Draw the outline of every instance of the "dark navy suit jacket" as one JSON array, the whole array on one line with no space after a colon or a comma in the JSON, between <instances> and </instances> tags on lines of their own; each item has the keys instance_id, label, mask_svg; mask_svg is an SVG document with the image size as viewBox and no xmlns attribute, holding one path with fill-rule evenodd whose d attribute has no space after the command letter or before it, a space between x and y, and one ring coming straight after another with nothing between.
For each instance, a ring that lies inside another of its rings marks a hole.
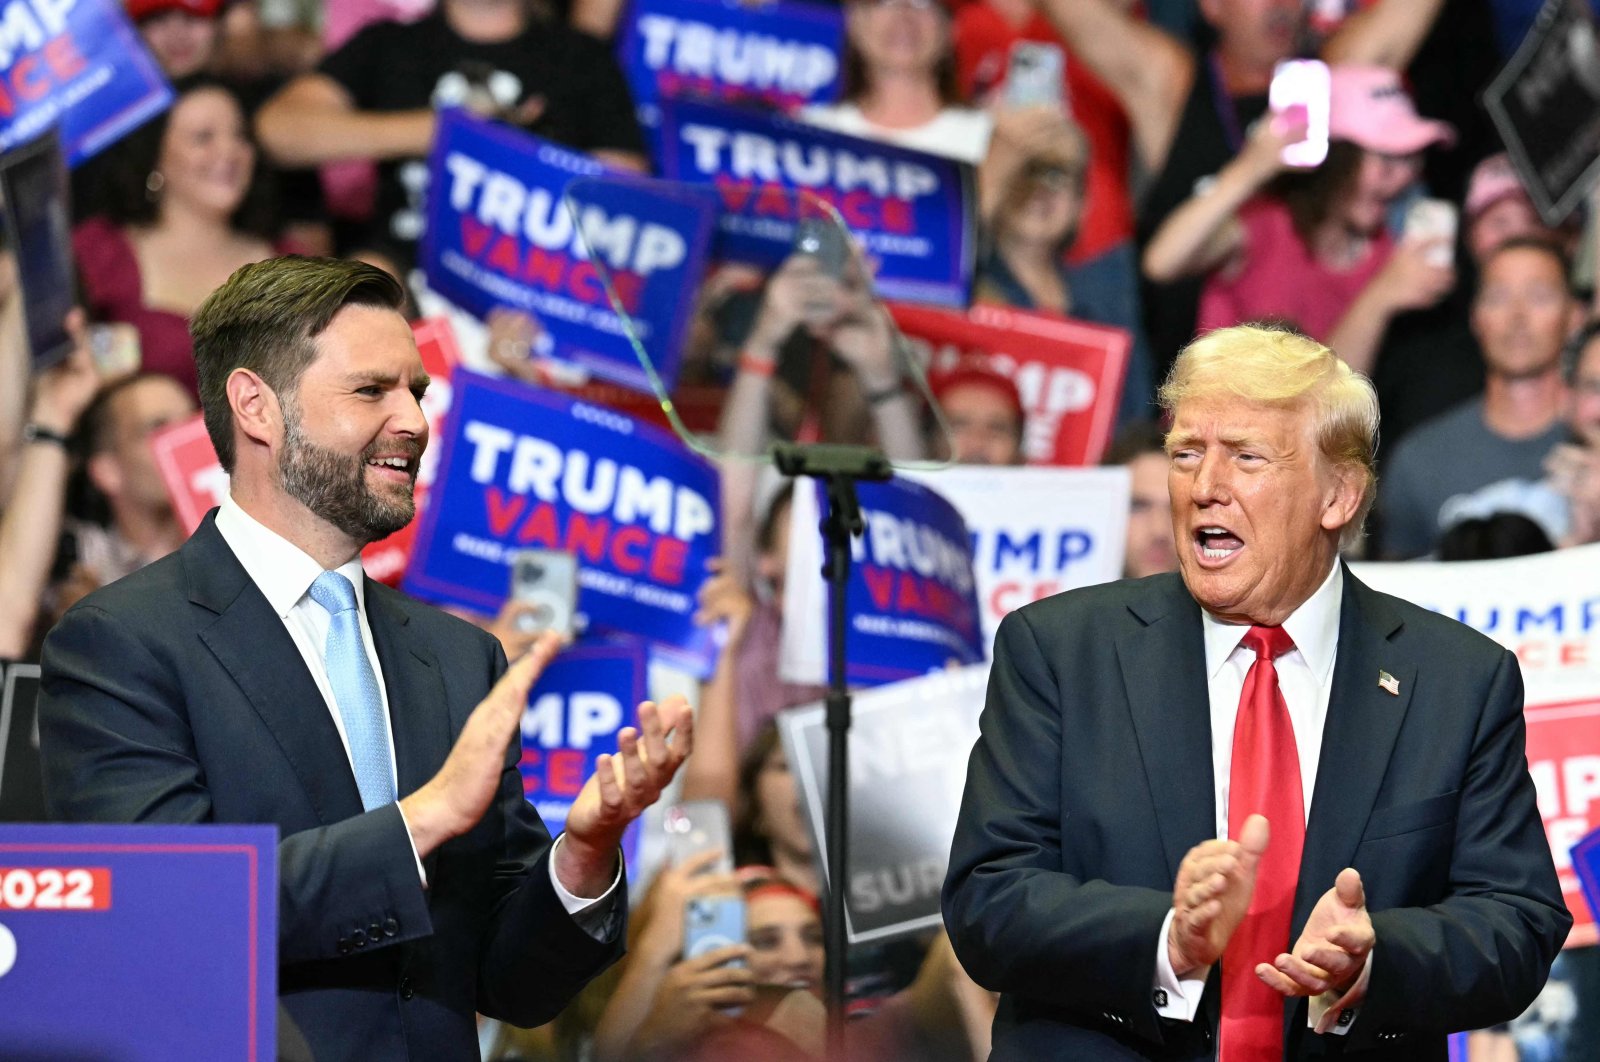
<instances>
[{"instance_id":1,"label":"dark navy suit jacket","mask_svg":"<svg viewBox=\"0 0 1600 1062\"><path fill-rule=\"evenodd\" d=\"M999 628L981 738L974 749L943 897L946 923L957 954L975 981L1003 994L994 1038L994 1059L1208 1059L1214 1055L1220 976L1213 969L1197 1022L1161 1019L1152 1000L1157 943L1178 868L1189 848L1216 834L1209 706L1200 609L1176 574L1067 592L1009 615ZM1304 1000L1285 1003L1285 1058L1444 1059L1446 1033L1510 1020L1533 1001L1570 926L1526 767L1521 675L1514 655L1463 625L1366 587L1346 570L1335 668L1287 951L1318 900L1346 865L1360 870L1376 934L1368 998L1345 1037L1307 1031ZM1379 687L1380 669L1399 681L1398 696Z\"/></svg>"},{"instance_id":2,"label":"dark navy suit jacket","mask_svg":"<svg viewBox=\"0 0 1600 1062\"><path fill-rule=\"evenodd\" d=\"M424 861L429 886L424 889L397 805L364 812L347 756L324 700L286 629L215 527L214 512L177 553L87 597L67 613L45 642L39 718L47 809L56 820L89 822L270 823L278 825L280 1001L320 1061L390 1059L477 1060L475 1010L526 1027L550 1020L585 983L621 953L623 894L604 943L580 929L562 906L549 879L550 835L522 794L515 743L508 750L499 795L477 828L443 845ZM400 794L412 794L440 768L468 716L507 665L497 641L470 625L368 579L364 589L367 615L387 688Z\"/></svg>"}]
</instances>

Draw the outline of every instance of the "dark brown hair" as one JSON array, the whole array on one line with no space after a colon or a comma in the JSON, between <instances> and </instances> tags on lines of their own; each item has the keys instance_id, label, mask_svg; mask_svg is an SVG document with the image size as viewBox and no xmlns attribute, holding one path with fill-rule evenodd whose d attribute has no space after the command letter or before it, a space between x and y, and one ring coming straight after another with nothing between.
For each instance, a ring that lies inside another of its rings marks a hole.
<instances>
[{"instance_id":1,"label":"dark brown hair","mask_svg":"<svg viewBox=\"0 0 1600 1062\"><path fill-rule=\"evenodd\" d=\"M1336 140L1330 143L1327 157L1321 165L1310 171L1288 172L1276 179L1267 192L1280 198L1288 208L1294 229L1302 242L1309 246L1316 231L1333 216L1354 190L1366 151L1352 142Z\"/></svg>"},{"instance_id":2,"label":"dark brown hair","mask_svg":"<svg viewBox=\"0 0 1600 1062\"><path fill-rule=\"evenodd\" d=\"M858 103L869 87L865 60L847 33L844 51L840 98L845 102ZM965 101L959 88L953 37L936 65L934 72L938 96L944 107L965 105ZM941 0L931 0L948 21L949 15ZM849 6L872 5L880 0L853 0Z\"/></svg>"},{"instance_id":3,"label":"dark brown hair","mask_svg":"<svg viewBox=\"0 0 1600 1062\"><path fill-rule=\"evenodd\" d=\"M314 341L340 310L349 305L373 306L401 311L406 297L400 285L390 274L367 264L350 260L286 256L243 266L207 298L189 322L206 427L223 469L232 473L235 459L232 415L226 393L226 381L235 368L251 369L281 397L292 396L303 372L316 356Z\"/></svg>"}]
</instances>

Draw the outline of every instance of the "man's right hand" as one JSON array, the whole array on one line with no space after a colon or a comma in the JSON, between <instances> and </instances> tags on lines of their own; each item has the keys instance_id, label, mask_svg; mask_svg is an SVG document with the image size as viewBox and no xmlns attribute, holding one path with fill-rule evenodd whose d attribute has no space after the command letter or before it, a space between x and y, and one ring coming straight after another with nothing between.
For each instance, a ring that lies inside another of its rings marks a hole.
<instances>
[{"instance_id":1,"label":"man's right hand","mask_svg":"<svg viewBox=\"0 0 1600 1062\"><path fill-rule=\"evenodd\" d=\"M399 802L419 858L424 858L449 839L467 832L480 821L499 790L507 749L520 724L532 685L561 648L562 638L555 632L544 632L524 656L511 665L486 697L473 710L439 772L414 793Z\"/></svg>"},{"instance_id":2,"label":"man's right hand","mask_svg":"<svg viewBox=\"0 0 1600 1062\"><path fill-rule=\"evenodd\" d=\"M1248 909L1253 893L1257 868L1270 840L1268 822L1262 815L1253 815L1246 819L1238 840L1209 840L1191 849L1180 866L1173 893L1173 913L1167 943L1169 960L1174 971L1181 979L1217 962Z\"/></svg>"}]
</instances>

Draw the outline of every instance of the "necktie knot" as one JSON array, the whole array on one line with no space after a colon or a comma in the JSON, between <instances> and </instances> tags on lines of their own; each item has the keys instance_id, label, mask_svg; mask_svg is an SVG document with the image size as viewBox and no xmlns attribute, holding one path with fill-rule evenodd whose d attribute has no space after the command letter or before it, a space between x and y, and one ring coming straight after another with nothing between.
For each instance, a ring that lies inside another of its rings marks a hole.
<instances>
[{"instance_id":1,"label":"necktie knot","mask_svg":"<svg viewBox=\"0 0 1600 1062\"><path fill-rule=\"evenodd\" d=\"M1294 643L1286 631L1280 626L1271 627L1251 626L1241 641L1255 652L1258 660L1274 660L1294 648Z\"/></svg>"},{"instance_id":2,"label":"necktie knot","mask_svg":"<svg viewBox=\"0 0 1600 1062\"><path fill-rule=\"evenodd\" d=\"M349 579L337 571L324 571L312 584L309 591L311 597L332 616L342 612L355 610L356 606L354 587Z\"/></svg>"}]
</instances>

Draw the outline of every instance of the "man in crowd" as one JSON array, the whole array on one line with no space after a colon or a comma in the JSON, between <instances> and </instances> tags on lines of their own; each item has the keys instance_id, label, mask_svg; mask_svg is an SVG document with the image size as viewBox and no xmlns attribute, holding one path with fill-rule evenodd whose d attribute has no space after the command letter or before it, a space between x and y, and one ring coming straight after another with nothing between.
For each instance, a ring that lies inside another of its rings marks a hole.
<instances>
[{"instance_id":1,"label":"man in crowd","mask_svg":"<svg viewBox=\"0 0 1600 1062\"><path fill-rule=\"evenodd\" d=\"M411 24L383 22L368 26L322 62L317 71L295 78L259 112L258 131L264 145L282 166L308 166L350 157L379 161L379 185L374 226L363 246L407 268L423 229L428 177L426 159L434 135L436 107L461 106L515 125L618 166L639 171L646 168L644 144L624 78L610 51L601 42L537 15L528 0L442 0L435 12Z\"/></svg>"},{"instance_id":2,"label":"man in crowd","mask_svg":"<svg viewBox=\"0 0 1600 1062\"><path fill-rule=\"evenodd\" d=\"M1484 500L1473 496L1488 487L1494 491L1496 511L1529 511L1525 492L1543 478L1543 460L1565 436L1563 417L1566 397L1561 368L1562 349L1581 319L1581 307L1568 288L1566 261L1557 249L1538 240L1521 238L1503 243L1486 258L1472 311L1472 329L1483 352L1486 374L1485 394L1419 426L1400 443L1386 467L1379 505L1379 554L1394 559L1420 556L1432 549L1440 533L1461 516L1478 515Z\"/></svg>"},{"instance_id":3,"label":"man in crowd","mask_svg":"<svg viewBox=\"0 0 1600 1062\"><path fill-rule=\"evenodd\" d=\"M951 460L958 464L1012 466L1024 463L1023 443L1025 415L1019 390L1013 381L990 366L984 357L967 357L949 369L934 375L929 382L930 392L942 410L949 429L948 446ZM936 420L932 427L931 450L937 454L946 449Z\"/></svg>"},{"instance_id":4,"label":"man in crowd","mask_svg":"<svg viewBox=\"0 0 1600 1062\"><path fill-rule=\"evenodd\" d=\"M1129 424L1118 433L1103 462L1107 466L1127 467L1132 478L1123 575L1135 579L1176 570L1178 563L1174 543L1167 475L1169 462L1165 451L1164 436L1158 425L1144 421Z\"/></svg>"},{"instance_id":5,"label":"man in crowd","mask_svg":"<svg viewBox=\"0 0 1600 1062\"><path fill-rule=\"evenodd\" d=\"M61 821L272 823L278 827L280 1001L318 1059L478 1059L475 1012L528 1027L550 1020L582 985L620 953L626 904L618 847L622 831L668 784L688 752L689 711L681 699L638 708L639 728L619 731L617 756L602 756L555 845L523 793L515 740L532 683L560 646L551 633L511 667L490 635L364 577L358 552L412 519L414 482L429 431L419 401L428 384L394 278L363 263L281 257L241 269L203 304L192 323L205 420L232 493L177 553L87 598L68 612L45 643L39 716L46 808Z\"/></svg>"},{"instance_id":6,"label":"man in crowd","mask_svg":"<svg viewBox=\"0 0 1600 1062\"><path fill-rule=\"evenodd\" d=\"M1180 574L1077 590L1025 606L1001 622L986 708L972 757L944 893L944 916L957 954L977 983L1002 993L992 1059L1151 1059L1262 1062L1359 1052L1378 1061L1444 1057L1445 1033L1511 1019L1534 999L1570 927L1526 764L1521 677L1515 656L1464 625L1363 586L1338 561L1372 501L1378 406L1371 385L1320 344L1292 333L1245 326L1214 331L1184 350L1160 396L1174 421L1167 443Z\"/></svg>"}]
</instances>

